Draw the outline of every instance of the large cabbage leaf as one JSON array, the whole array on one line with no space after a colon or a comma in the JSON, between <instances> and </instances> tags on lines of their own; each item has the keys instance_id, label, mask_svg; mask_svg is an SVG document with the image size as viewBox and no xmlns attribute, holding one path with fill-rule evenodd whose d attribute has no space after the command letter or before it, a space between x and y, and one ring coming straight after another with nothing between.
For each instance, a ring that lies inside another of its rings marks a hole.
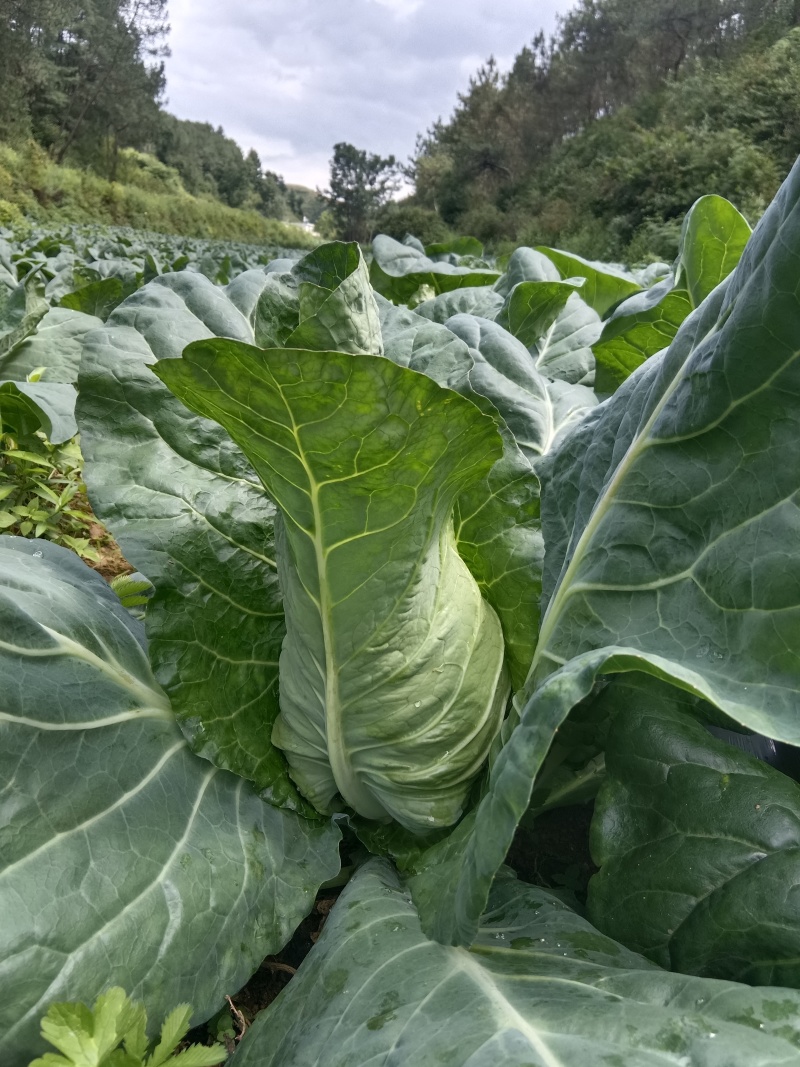
<instances>
[{"instance_id":1,"label":"large cabbage leaf","mask_svg":"<svg viewBox=\"0 0 800 1067\"><path fill-rule=\"evenodd\" d=\"M472 950L442 946L425 938L413 907L396 876L383 862L373 860L356 875L339 899L317 945L286 989L256 1020L233 1059L233 1067L402 1067L601 1067L722 1067L788 1067L800 1054L800 993L787 989L758 990L728 982L670 974L604 936L547 891L504 877L497 882Z\"/></svg>"},{"instance_id":2,"label":"large cabbage leaf","mask_svg":"<svg viewBox=\"0 0 800 1067\"><path fill-rule=\"evenodd\" d=\"M602 333L593 350L597 364L596 385L601 393L611 393L643 362L670 344L682 322L736 267L751 233L748 223L730 202L716 195L707 195L695 202L684 221L674 274L641 293L635 294L620 303L605 322Z\"/></svg>"},{"instance_id":3,"label":"large cabbage leaf","mask_svg":"<svg viewBox=\"0 0 800 1067\"><path fill-rule=\"evenodd\" d=\"M472 823L461 827L422 862L414 889L428 929L445 941L470 942L492 880L530 798L532 782L560 723L593 686L599 674L639 669L696 694L747 728L800 745L800 561L794 548L800 535L800 263L794 249L800 234L800 166L796 166L755 232L735 273L687 320L669 350L637 371L608 402L589 414L548 462L542 506L547 547L543 588L548 602L528 688L530 697L519 725L492 768L490 787Z\"/></svg>"},{"instance_id":4,"label":"large cabbage leaf","mask_svg":"<svg viewBox=\"0 0 800 1067\"><path fill-rule=\"evenodd\" d=\"M486 475L500 455L503 446L492 419L481 414L471 402L424 376L381 357L282 349L264 350L222 340L189 345L181 360L162 361L153 369L190 408L226 427L253 464L284 517L278 561L286 606L287 634L281 655L281 711L273 732L304 795L324 812L344 801L367 819L393 818L412 830L423 831L456 822L500 724L508 689L503 669L504 645L499 622L457 552L452 523L453 505L459 494Z\"/></svg>"},{"instance_id":5,"label":"large cabbage leaf","mask_svg":"<svg viewBox=\"0 0 800 1067\"><path fill-rule=\"evenodd\" d=\"M262 802L248 783L192 755L149 668L140 624L131 618L105 583L71 553L47 542L6 537L0 538L0 679L4 696L0 720L0 997L0 1061L9 1067L24 1067L43 1046L38 1023L52 1001L91 1000L110 985L122 985L158 1019L175 1003L190 1001L198 1023L220 1008L225 989L236 990L266 955L282 946L311 906L317 887L338 870L338 831Z\"/></svg>"},{"instance_id":6,"label":"large cabbage leaf","mask_svg":"<svg viewBox=\"0 0 800 1067\"><path fill-rule=\"evenodd\" d=\"M228 294L199 274L186 272L160 276L122 303L101 328L87 337L81 369L78 417L85 463L84 475L95 512L114 534L126 558L157 586L148 607L146 623L155 672L196 752L254 781L272 800L292 806L303 805L286 772L285 760L270 742L271 724L278 712L278 659L285 630L273 535L274 507L245 457L219 425L192 415L148 369L155 360L178 357L189 342L205 337L226 336L253 342L253 326L237 304L252 312L269 275L254 271L235 280Z\"/></svg>"},{"instance_id":7,"label":"large cabbage leaf","mask_svg":"<svg viewBox=\"0 0 800 1067\"><path fill-rule=\"evenodd\" d=\"M800 785L764 762L712 737L701 723L657 702L615 715L606 746L607 777L598 797L592 829L592 852L602 870L590 882L589 915L600 929L672 970L765 985L800 986L800 934L797 923L797 887L800 880Z\"/></svg>"}]
</instances>

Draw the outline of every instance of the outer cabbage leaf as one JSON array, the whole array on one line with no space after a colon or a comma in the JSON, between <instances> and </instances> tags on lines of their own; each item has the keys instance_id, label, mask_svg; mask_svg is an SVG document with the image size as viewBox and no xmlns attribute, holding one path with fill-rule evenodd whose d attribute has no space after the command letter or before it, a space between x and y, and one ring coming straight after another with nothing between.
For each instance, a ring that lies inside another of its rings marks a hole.
<instances>
[{"instance_id":1,"label":"outer cabbage leaf","mask_svg":"<svg viewBox=\"0 0 800 1067\"><path fill-rule=\"evenodd\" d=\"M602 324L599 316L576 292L569 296L563 309L545 332L530 349L537 370L548 378L562 380L570 384L579 384L590 386L594 384L595 361L592 349L602 331Z\"/></svg>"},{"instance_id":2,"label":"outer cabbage leaf","mask_svg":"<svg viewBox=\"0 0 800 1067\"><path fill-rule=\"evenodd\" d=\"M597 363L597 388L602 393L611 393L644 361L669 345L684 319L728 276L738 263L751 231L746 221L728 201L713 195L700 198L690 210L684 221L675 277L666 279L644 293L637 294L622 302L608 319L594 352Z\"/></svg>"},{"instance_id":3,"label":"outer cabbage leaf","mask_svg":"<svg viewBox=\"0 0 800 1067\"><path fill-rule=\"evenodd\" d=\"M562 312L568 300L583 283L573 281L529 281L516 284L505 300L502 308L496 317L496 321L529 348L534 347L551 327Z\"/></svg>"},{"instance_id":4,"label":"outer cabbage leaf","mask_svg":"<svg viewBox=\"0 0 800 1067\"><path fill-rule=\"evenodd\" d=\"M38 324L48 310L48 304L41 294L43 287L34 273L12 289L0 290L0 359L4 359L15 346L35 331ZM2 374L9 374L4 364L2 364Z\"/></svg>"},{"instance_id":5,"label":"outer cabbage leaf","mask_svg":"<svg viewBox=\"0 0 800 1067\"><path fill-rule=\"evenodd\" d=\"M496 886L472 950L444 947L426 939L409 898L388 866L373 860L352 879L335 906L317 945L286 989L256 1020L233 1059L233 1067L366 1067L370 1065L429 1067L586 1067L603 1064L621 1067L708 1067L785 1067L796 1060L800 1043L800 994L793 990L757 990L731 983L669 974L599 933L553 895L505 876Z\"/></svg>"},{"instance_id":6,"label":"outer cabbage leaf","mask_svg":"<svg viewBox=\"0 0 800 1067\"><path fill-rule=\"evenodd\" d=\"M45 367L40 379L49 382L73 383L77 381L83 343L88 333L102 326L102 319L65 308L54 307L50 309L39 322L35 333L23 340L10 350L0 366L3 375L22 381L35 370Z\"/></svg>"},{"instance_id":7,"label":"outer cabbage leaf","mask_svg":"<svg viewBox=\"0 0 800 1067\"><path fill-rule=\"evenodd\" d=\"M114 309L123 299L126 294L121 280L116 277L109 277L83 286L63 296L60 301L60 306L66 308L105 320Z\"/></svg>"},{"instance_id":8,"label":"outer cabbage leaf","mask_svg":"<svg viewBox=\"0 0 800 1067\"><path fill-rule=\"evenodd\" d=\"M667 279L644 292L635 295L622 302L605 322L599 341L593 347L597 367L595 385L600 394L612 394L635 369L652 356L669 346L683 321L693 308L689 295L684 289L675 289L673 279Z\"/></svg>"},{"instance_id":9,"label":"outer cabbage leaf","mask_svg":"<svg viewBox=\"0 0 800 1067\"><path fill-rule=\"evenodd\" d=\"M615 716L606 745L607 777L598 797L592 829L592 852L602 871L590 883L589 914L599 928L671 970L764 985L800 986L800 933L797 926L797 886L800 881L800 785L767 764L713 738L698 721L655 703Z\"/></svg>"},{"instance_id":10,"label":"outer cabbage leaf","mask_svg":"<svg viewBox=\"0 0 800 1067\"><path fill-rule=\"evenodd\" d=\"M41 430L54 445L64 443L76 434L75 410L76 392L70 385L45 382L0 381L0 425L10 428L22 436Z\"/></svg>"},{"instance_id":11,"label":"outer cabbage leaf","mask_svg":"<svg viewBox=\"0 0 800 1067\"><path fill-rule=\"evenodd\" d=\"M640 285L633 275L623 269L611 264L589 261L578 255L539 245L536 250L549 258L557 269L562 279L584 278L584 284L581 294L586 303L603 318L617 303L641 289Z\"/></svg>"},{"instance_id":12,"label":"outer cabbage leaf","mask_svg":"<svg viewBox=\"0 0 800 1067\"><path fill-rule=\"evenodd\" d=\"M252 780L275 802L303 806L288 776L284 758L270 742L271 725L278 712L278 660L285 629L274 547L275 508L243 454L217 424L191 415L148 369L156 358L176 358L191 340L219 335L253 341L251 326L222 290L197 273L184 272L159 276L117 308L104 327L88 337L81 370L78 412L86 479L94 510L114 534L128 560L154 583L157 592L148 604L146 620L153 667L195 752Z\"/></svg>"},{"instance_id":13,"label":"outer cabbage leaf","mask_svg":"<svg viewBox=\"0 0 800 1067\"><path fill-rule=\"evenodd\" d=\"M503 306L505 299L491 286L480 286L453 290L421 303L414 308L415 313L424 317L433 322L443 324L452 316L458 314L469 314L494 319Z\"/></svg>"},{"instance_id":14,"label":"outer cabbage leaf","mask_svg":"<svg viewBox=\"0 0 800 1067\"><path fill-rule=\"evenodd\" d=\"M494 287L497 293L506 298L517 284L524 281L540 281L557 282L561 279L561 275L554 262L540 251L526 247L520 247L513 252L509 260L505 273L499 278Z\"/></svg>"},{"instance_id":15,"label":"outer cabbage leaf","mask_svg":"<svg viewBox=\"0 0 800 1067\"><path fill-rule=\"evenodd\" d=\"M524 344L495 322L468 315L458 315L447 321L446 327L468 344L473 366L469 373L469 383L473 390L491 401L514 436L516 443L528 460L532 462L553 449L566 431L597 404L594 392L586 387L547 379L537 371Z\"/></svg>"},{"instance_id":16,"label":"outer cabbage leaf","mask_svg":"<svg viewBox=\"0 0 800 1067\"><path fill-rule=\"evenodd\" d=\"M548 601L520 722L492 768L489 790L476 813L474 827L435 847L423 862L415 892L427 928L444 941L469 942L518 820L529 804L532 784L555 731L573 707L590 693L599 674L638 669L686 689L750 729L795 744L800 743L800 650L796 638L800 616L800 510L797 503L800 490L800 266L791 236L800 232L800 167L795 168L756 230L738 268L684 324L669 351L642 366L611 399L590 413L545 463L543 526L547 546L543 592ZM435 879L436 862L447 864L447 876Z\"/></svg>"},{"instance_id":17,"label":"outer cabbage leaf","mask_svg":"<svg viewBox=\"0 0 800 1067\"><path fill-rule=\"evenodd\" d=\"M272 733L304 795L321 811L335 810L341 798L360 815L374 819L393 818L411 830L424 831L456 822L500 724L509 688L503 670L504 646L500 624L456 550L451 516L456 497L489 472L503 448L493 422L460 395L386 359L337 353L258 349L222 340L189 345L181 360L162 361L153 369L190 408L225 425L251 461L284 516L278 566L286 604L287 635L281 654L280 713Z\"/></svg>"},{"instance_id":18,"label":"outer cabbage leaf","mask_svg":"<svg viewBox=\"0 0 800 1067\"><path fill-rule=\"evenodd\" d=\"M433 261L413 247L399 242L385 235L378 235L372 243L373 258L370 267L370 278L372 285L377 292L396 303L407 304L423 286L430 286L436 295L463 287L491 285L499 278L499 271L484 268L455 266L449 263Z\"/></svg>"},{"instance_id":19,"label":"outer cabbage leaf","mask_svg":"<svg viewBox=\"0 0 800 1067\"><path fill-rule=\"evenodd\" d=\"M0 674L4 696L0 727L0 1058L6 1067L24 1067L43 1047L38 1022L51 1002L93 999L110 985L122 985L160 1019L166 1006L189 1000L198 1023L219 1009L225 989L237 989L267 954L280 948L310 907L319 884L338 870L338 832L262 802L247 783L191 754L149 669L141 626L125 611L107 585L69 551L41 541L4 537L0 543Z\"/></svg>"}]
</instances>

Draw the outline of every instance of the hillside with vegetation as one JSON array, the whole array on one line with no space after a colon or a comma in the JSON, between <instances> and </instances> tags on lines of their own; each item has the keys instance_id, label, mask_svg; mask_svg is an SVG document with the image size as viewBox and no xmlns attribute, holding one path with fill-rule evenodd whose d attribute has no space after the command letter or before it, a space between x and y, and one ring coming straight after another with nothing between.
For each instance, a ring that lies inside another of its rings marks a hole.
<instances>
[{"instance_id":1,"label":"hillside with vegetation","mask_svg":"<svg viewBox=\"0 0 800 1067\"><path fill-rule=\"evenodd\" d=\"M507 74L491 59L473 78L448 121L438 121L419 141L411 172L416 194L402 204L384 206L377 226L399 238L409 229L426 241L442 240L443 231L472 234L485 241L557 245L588 256L635 261L648 254L670 259L676 254L681 220L699 195L712 192L729 198L754 222L763 213L800 150L800 5L794 0L582 0L560 21L557 33L549 41L541 34L519 52Z\"/></svg>"},{"instance_id":2,"label":"hillside with vegetation","mask_svg":"<svg viewBox=\"0 0 800 1067\"><path fill-rule=\"evenodd\" d=\"M102 222L187 235L310 245L305 233L281 224L301 221L315 198L308 190L287 187L280 175L264 170L254 149L245 154L237 143L211 124L178 119L163 108L168 33L166 0L0 0L0 224L15 224L23 215L40 222Z\"/></svg>"}]
</instances>

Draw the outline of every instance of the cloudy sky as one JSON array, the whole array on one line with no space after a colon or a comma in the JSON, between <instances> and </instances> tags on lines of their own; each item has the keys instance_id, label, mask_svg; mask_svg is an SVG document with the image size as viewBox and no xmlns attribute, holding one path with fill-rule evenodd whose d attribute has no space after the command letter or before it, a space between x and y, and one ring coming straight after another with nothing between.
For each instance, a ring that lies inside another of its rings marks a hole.
<instances>
[{"instance_id":1,"label":"cloudy sky","mask_svg":"<svg viewBox=\"0 0 800 1067\"><path fill-rule=\"evenodd\" d=\"M325 187L333 144L343 140L370 151L406 159L413 150L416 136L439 117L448 117L471 76L491 53L506 70L518 50L540 30L553 31L557 15L572 6L573 0L224 0L170 0L172 57L167 61L167 108L179 117L220 125L246 149L255 147L267 168L282 174L288 182Z\"/></svg>"}]
</instances>

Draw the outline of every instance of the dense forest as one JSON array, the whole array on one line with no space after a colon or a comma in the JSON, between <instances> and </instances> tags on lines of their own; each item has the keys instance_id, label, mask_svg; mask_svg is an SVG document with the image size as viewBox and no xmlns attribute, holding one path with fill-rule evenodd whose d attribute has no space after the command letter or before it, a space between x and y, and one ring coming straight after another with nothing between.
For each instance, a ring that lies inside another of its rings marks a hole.
<instances>
[{"instance_id":1,"label":"dense forest","mask_svg":"<svg viewBox=\"0 0 800 1067\"><path fill-rule=\"evenodd\" d=\"M250 209L270 218L299 218L323 205L312 204L302 190L288 188L279 175L263 170L256 151L243 152L237 143L211 124L177 119L163 107L168 30L166 0L0 0L0 140L12 146L39 145L53 162L87 168L103 178L165 189L182 189L194 196L215 198L230 207Z\"/></svg>"},{"instance_id":2,"label":"dense forest","mask_svg":"<svg viewBox=\"0 0 800 1067\"><path fill-rule=\"evenodd\" d=\"M800 2L792 0L579 0L549 41L541 34L520 51L506 75L490 59L471 81L449 120L436 123L419 141L411 170L416 194L402 204L383 207L378 226L399 237L408 228L426 240L439 240L447 228L495 243L508 240L556 245L599 258L635 260L649 253L668 258L675 254L681 219L697 196L711 191L732 199L753 223L764 211L800 149Z\"/></svg>"}]
</instances>

